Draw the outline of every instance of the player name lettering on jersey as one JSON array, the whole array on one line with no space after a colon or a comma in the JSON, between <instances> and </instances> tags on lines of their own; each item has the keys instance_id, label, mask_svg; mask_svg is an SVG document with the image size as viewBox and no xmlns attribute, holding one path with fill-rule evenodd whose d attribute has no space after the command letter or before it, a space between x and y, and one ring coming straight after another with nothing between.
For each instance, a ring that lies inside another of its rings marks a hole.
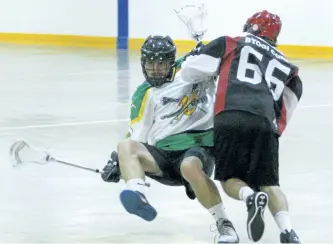
<instances>
[{"instance_id":1,"label":"player name lettering on jersey","mask_svg":"<svg viewBox=\"0 0 333 244\"><path fill-rule=\"evenodd\" d=\"M276 50L272 49L271 48L271 52L277 59L282 60L288 63L290 62L282 55L278 54Z\"/></svg>"},{"instance_id":2,"label":"player name lettering on jersey","mask_svg":"<svg viewBox=\"0 0 333 244\"><path fill-rule=\"evenodd\" d=\"M254 44L259 47L268 51L270 51L270 47L267 45L254 38L250 37L246 37L245 40L246 43L250 43Z\"/></svg>"},{"instance_id":3,"label":"player name lettering on jersey","mask_svg":"<svg viewBox=\"0 0 333 244\"><path fill-rule=\"evenodd\" d=\"M275 49L268 45L255 38L251 37L246 37L245 40L246 43L250 43L255 45L259 47L272 53L277 59L282 60L289 63L289 61L282 55L278 54L278 53Z\"/></svg>"}]
</instances>

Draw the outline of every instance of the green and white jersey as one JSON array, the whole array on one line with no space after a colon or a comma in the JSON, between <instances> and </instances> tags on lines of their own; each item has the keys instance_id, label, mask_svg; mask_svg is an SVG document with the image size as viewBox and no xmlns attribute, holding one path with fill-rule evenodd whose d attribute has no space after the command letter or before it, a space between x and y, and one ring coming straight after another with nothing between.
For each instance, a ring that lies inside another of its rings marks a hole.
<instances>
[{"instance_id":1,"label":"green and white jersey","mask_svg":"<svg viewBox=\"0 0 333 244\"><path fill-rule=\"evenodd\" d=\"M149 144L165 150L183 150L195 146L213 146L213 111L215 92L215 81L194 83L190 81L185 81L180 78L180 74L181 70L178 69L173 82L167 83L158 88L153 87L147 82L142 83L135 92L132 98L131 111L130 115L131 121L128 135L131 139ZM178 63L179 68L181 64Z\"/></svg>"}]
</instances>

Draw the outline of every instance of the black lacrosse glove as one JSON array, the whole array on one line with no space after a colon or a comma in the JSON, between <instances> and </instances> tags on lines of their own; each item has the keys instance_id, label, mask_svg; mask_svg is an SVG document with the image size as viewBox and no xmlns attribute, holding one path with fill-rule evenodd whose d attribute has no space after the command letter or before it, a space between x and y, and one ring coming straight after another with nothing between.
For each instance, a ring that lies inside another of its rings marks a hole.
<instances>
[{"instance_id":1,"label":"black lacrosse glove","mask_svg":"<svg viewBox=\"0 0 333 244\"><path fill-rule=\"evenodd\" d=\"M202 42L201 40L200 42L198 42L195 48L198 52L200 49L201 48L204 46L205 46Z\"/></svg>"},{"instance_id":2,"label":"black lacrosse glove","mask_svg":"<svg viewBox=\"0 0 333 244\"><path fill-rule=\"evenodd\" d=\"M201 50L204 45L201 41L196 45L197 46L188 53L184 56L184 60L186 60L187 57L192 56L198 55L200 50Z\"/></svg>"},{"instance_id":3,"label":"black lacrosse glove","mask_svg":"<svg viewBox=\"0 0 333 244\"><path fill-rule=\"evenodd\" d=\"M106 182L111 182L118 183L120 180L121 171L120 173L119 163L118 156L117 152L113 151L111 154L111 156L107 163L107 164L103 169L103 173L101 174L101 178Z\"/></svg>"}]
</instances>

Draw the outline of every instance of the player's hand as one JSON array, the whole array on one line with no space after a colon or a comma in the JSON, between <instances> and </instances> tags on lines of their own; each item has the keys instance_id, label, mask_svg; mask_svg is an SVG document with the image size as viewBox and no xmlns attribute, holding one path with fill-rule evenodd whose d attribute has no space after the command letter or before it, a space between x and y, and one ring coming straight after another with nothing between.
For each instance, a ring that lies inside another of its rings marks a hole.
<instances>
[{"instance_id":1,"label":"player's hand","mask_svg":"<svg viewBox=\"0 0 333 244\"><path fill-rule=\"evenodd\" d=\"M112 182L116 183L120 181L120 176L121 174L119 166L118 156L117 152L113 151L110 158L107 163L107 164L103 169L103 173L101 174L101 178L106 182Z\"/></svg>"},{"instance_id":2,"label":"player's hand","mask_svg":"<svg viewBox=\"0 0 333 244\"><path fill-rule=\"evenodd\" d=\"M200 50L201 50L204 45L202 42L199 42L194 49L193 49L188 53L184 56L185 61L187 57L192 56L198 55Z\"/></svg>"},{"instance_id":3,"label":"player's hand","mask_svg":"<svg viewBox=\"0 0 333 244\"><path fill-rule=\"evenodd\" d=\"M204 46L204 45L201 40L200 42L198 42L195 48L196 49L198 50Z\"/></svg>"}]
</instances>

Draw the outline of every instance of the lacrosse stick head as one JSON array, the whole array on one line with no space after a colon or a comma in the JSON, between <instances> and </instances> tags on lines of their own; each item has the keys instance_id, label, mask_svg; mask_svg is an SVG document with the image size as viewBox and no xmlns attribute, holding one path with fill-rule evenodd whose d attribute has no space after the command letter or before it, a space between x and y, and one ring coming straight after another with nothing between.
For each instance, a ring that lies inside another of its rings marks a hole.
<instances>
[{"instance_id":1,"label":"lacrosse stick head","mask_svg":"<svg viewBox=\"0 0 333 244\"><path fill-rule=\"evenodd\" d=\"M26 141L22 140L18 140L11 145L9 152L13 166L13 167L17 167L25 163L34 163L43 165L44 164L48 163L50 159L50 155L47 152L39 150L35 148L32 148Z\"/></svg>"},{"instance_id":2,"label":"lacrosse stick head","mask_svg":"<svg viewBox=\"0 0 333 244\"><path fill-rule=\"evenodd\" d=\"M206 28L207 22L207 17L208 15L204 4L199 5L189 4L184 6L177 10L173 9L179 18L186 26L190 36L193 39L197 42L201 42L203 38L203 37L207 31L207 26Z\"/></svg>"}]
</instances>

